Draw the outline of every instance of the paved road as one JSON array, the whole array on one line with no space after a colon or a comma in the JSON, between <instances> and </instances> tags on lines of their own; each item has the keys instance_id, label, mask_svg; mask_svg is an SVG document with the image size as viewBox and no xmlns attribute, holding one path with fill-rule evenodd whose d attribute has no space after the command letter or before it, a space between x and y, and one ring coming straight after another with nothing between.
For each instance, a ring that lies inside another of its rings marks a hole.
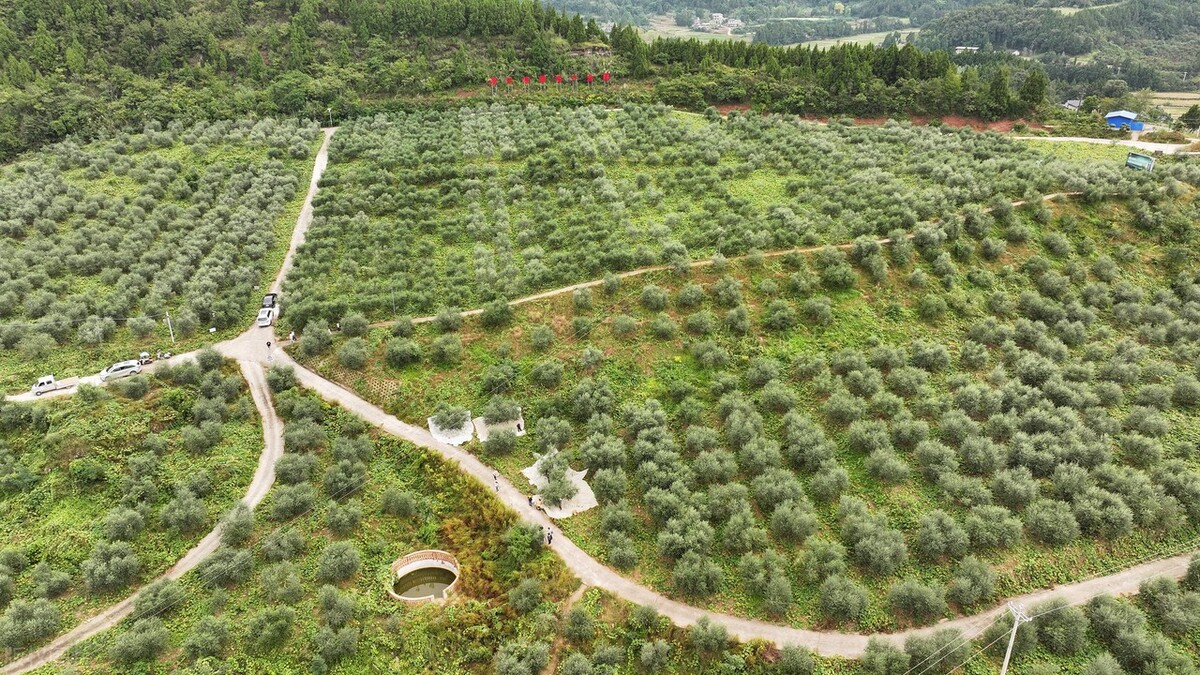
<instances>
[{"instance_id":1,"label":"paved road","mask_svg":"<svg viewBox=\"0 0 1200 675\"><path fill-rule=\"evenodd\" d=\"M1150 152L1160 151L1166 154L1175 154L1190 144L1178 144L1158 143L1133 140L1092 138L1084 137L1065 137L1015 136L1015 140L1057 142L1069 142L1093 144L1123 146Z\"/></svg>"},{"instance_id":2,"label":"paved road","mask_svg":"<svg viewBox=\"0 0 1200 675\"><path fill-rule=\"evenodd\" d=\"M264 445L256 471L242 501L251 508L257 506L269 491L274 481L274 465L283 452L283 426L272 405L264 370L259 364L242 362L240 366L263 424ZM21 673L39 667L58 658L72 646L114 626L131 613L138 593L134 592L125 599L94 616L37 650L7 664L0 670L2 674ZM177 579L193 569L220 546L220 525L218 525L159 578Z\"/></svg>"}]
</instances>

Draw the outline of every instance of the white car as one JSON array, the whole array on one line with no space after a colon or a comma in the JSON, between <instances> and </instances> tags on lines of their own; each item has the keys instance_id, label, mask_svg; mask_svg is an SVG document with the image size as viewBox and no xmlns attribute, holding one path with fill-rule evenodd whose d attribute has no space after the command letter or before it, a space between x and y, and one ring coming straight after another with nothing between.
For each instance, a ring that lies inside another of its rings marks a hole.
<instances>
[{"instance_id":1,"label":"white car","mask_svg":"<svg viewBox=\"0 0 1200 675\"><path fill-rule=\"evenodd\" d=\"M258 327L268 327L273 324L275 317L275 308L262 308L258 313L256 323Z\"/></svg>"},{"instance_id":2,"label":"white car","mask_svg":"<svg viewBox=\"0 0 1200 675\"><path fill-rule=\"evenodd\" d=\"M125 377L140 373L142 369L142 365L136 360L129 360L116 363L101 371L99 380L104 381Z\"/></svg>"}]
</instances>

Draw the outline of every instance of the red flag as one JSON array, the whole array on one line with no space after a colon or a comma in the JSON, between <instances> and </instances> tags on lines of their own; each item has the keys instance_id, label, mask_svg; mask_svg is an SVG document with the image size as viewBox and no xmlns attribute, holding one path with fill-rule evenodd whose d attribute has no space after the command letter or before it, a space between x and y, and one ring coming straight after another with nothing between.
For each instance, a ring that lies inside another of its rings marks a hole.
<instances>
[{"instance_id":1,"label":"red flag","mask_svg":"<svg viewBox=\"0 0 1200 675\"><path fill-rule=\"evenodd\" d=\"M507 76L505 80L505 84L510 86L512 85L514 80L511 76Z\"/></svg>"},{"instance_id":2,"label":"red flag","mask_svg":"<svg viewBox=\"0 0 1200 675\"><path fill-rule=\"evenodd\" d=\"M497 77L493 76L488 80L488 84L493 87L497 86L498 81Z\"/></svg>"},{"instance_id":3,"label":"red flag","mask_svg":"<svg viewBox=\"0 0 1200 675\"><path fill-rule=\"evenodd\" d=\"M570 78L573 83L577 82L578 79L578 75L574 73L570 75Z\"/></svg>"},{"instance_id":4,"label":"red flag","mask_svg":"<svg viewBox=\"0 0 1200 675\"><path fill-rule=\"evenodd\" d=\"M594 79L594 75L592 73L588 73L585 78L587 83L589 84L593 83Z\"/></svg>"},{"instance_id":5,"label":"red flag","mask_svg":"<svg viewBox=\"0 0 1200 675\"><path fill-rule=\"evenodd\" d=\"M524 85L529 85L530 83L530 77L525 75L522 79L523 86Z\"/></svg>"},{"instance_id":6,"label":"red flag","mask_svg":"<svg viewBox=\"0 0 1200 675\"><path fill-rule=\"evenodd\" d=\"M603 82L607 83L610 79L610 73L606 71L602 73L601 78Z\"/></svg>"},{"instance_id":7,"label":"red flag","mask_svg":"<svg viewBox=\"0 0 1200 675\"><path fill-rule=\"evenodd\" d=\"M562 84L563 80L563 76L560 74L555 74L554 79L556 84Z\"/></svg>"},{"instance_id":8,"label":"red flag","mask_svg":"<svg viewBox=\"0 0 1200 675\"><path fill-rule=\"evenodd\" d=\"M547 75L545 74L540 74L538 77L538 82L543 85L546 84L547 80Z\"/></svg>"}]
</instances>

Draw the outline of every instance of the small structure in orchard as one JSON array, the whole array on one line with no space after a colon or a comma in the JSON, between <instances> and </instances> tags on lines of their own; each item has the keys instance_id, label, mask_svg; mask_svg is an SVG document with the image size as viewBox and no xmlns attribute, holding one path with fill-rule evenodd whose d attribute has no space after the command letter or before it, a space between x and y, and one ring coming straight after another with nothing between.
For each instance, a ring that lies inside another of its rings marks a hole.
<instances>
[{"instance_id":1,"label":"small structure in orchard","mask_svg":"<svg viewBox=\"0 0 1200 675\"><path fill-rule=\"evenodd\" d=\"M425 550L409 554L394 561L391 566L392 576L387 592L394 599L410 604L444 601L453 591L459 580L459 568L456 558L447 552L438 550Z\"/></svg>"},{"instance_id":2,"label":"small structure in orchard","mask_svg":"<svg viewBox=\"0 0 1200 675\"><path fill-rule=\"evenodd\" d=\"M1134 170L1152 172L1155 165L1155 158L1151 156L1134 152L1128 153L1125 166Z\"/></svg>"},{"instance_id":3,"label":"small structure in orchard","mask_svg":"<svg viewBox=\"0 0 1200 675\"><path fill-rule=\"evenodd\" d=\"M526 435L527 429L521 408L517 406L515 419L488 423L484 415L477 417L472 420L474 432L481 442L486 442L491 434L500 431L511 431L518 437Z\"/></svg>"},{"instance_id":4,"label":"small structure in orchard","mask_svg":"<svg viewBox=\"0 0 1200 675\"><path fill-rule=\"evenodd\" d=\"M539 457L533 465L522 470L523 474L539 493L532 498L534 504L552 518L559 519L569 517L597 506L598 502L593 491L584 479L588 471L575 471L566 466L562 473L562 478L574 488L573 495L555 505L546 500L543 494L550 482L543 468L557 456L559 451L551 451Z\"/></svg>"},{"instance_id":5,"label":"small structure in orchard","mask_svg":"<svg viewBox=\"0 0 1200 675\"><path fill-rule=\"evenodd\" d=\"M459 446L471 441L474 435L470 411L459 408L444 408L434 415L427 418L428 428L435 440L451 445Z\"/></svg>"}]
</instances>

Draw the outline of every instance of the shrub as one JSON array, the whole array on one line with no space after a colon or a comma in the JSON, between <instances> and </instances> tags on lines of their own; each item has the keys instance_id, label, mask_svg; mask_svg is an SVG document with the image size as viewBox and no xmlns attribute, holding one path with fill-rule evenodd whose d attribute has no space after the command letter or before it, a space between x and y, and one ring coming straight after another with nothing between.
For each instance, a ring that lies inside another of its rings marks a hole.
<instances>
[{"instance_id":1,"label":"shrub","mask_svg":"<svg viewBox=\"0 0 1200 675\"><path fill-rule=\"evenodd\" d=\"M458 308L443 308L436 316L433 322L437 331L441 333L449 333L459 330L463 324L464 318L461 312Z\"/></svg>"},{"instance_id":2,"label":"shrub","mask_svg":"<svg viewBox=\"0 0 1200 675\"><path fill-rule=\"evenodd\" d=\"M1022 524L1020 520L1003 507L997 506L977 506L972 509L964 522L973 546L980 548L992 548L1003 549L1010 548L1020 541Z\"/></svg>"},{"instance_id":3,"label":"shrub","mask_svg":"<svg viewBox=\"0 0 1200 675\"><path fill-rule=\"evenodd\" d=\"M175 498L164 507L161 513L161 520L164 526L175 532L189 532L197 530L205 524L206 518L206 510L202 501L193 494L191 490L181 488L176 490Z\"/></svg>"},{"instance_id":4,"label":"shrub","mask_svg":"<svg viewBox=\"0 0 1200 675\"><path fill-rule=\"evenodd\" d=\"M966 530L955 521L953 517L941 510L933 510L921 518L919 529L914 540L914 549L918 557L927 562L931 562L943 557L958 558L966 554L970 544L969 537Z\"/></svg>"},{"instance_id":5,"label":"shrub","mask_svg":"<svg viewBox=\"0 0 1200 675\"><path fill-rule=\"evenodd\" d=\"M1038 641L1047 651L1060 656L1072 656L1083 649L1087 641L1088 620L1079 608L1069 607L1066 601L1060 598L1051 598L1035 606L1032 610Z\"/></svg>"},{"instance_id":6,"label":"shrub","mask_svg":"<svg viewBox=\"0 0 1200 675\"><path fill-rule=\"evenodd\" d=\"M706 616L702 616L699 620L688 629L688 640L692 647L705 656L712 658L725 650L729 640L728 632L724 626L713 622Z\"/></svg>"},{"instance_id":7,"label":"shrub","mask_svg":"<svg viewBox=\"0 0 1200 675\"><path fill-rule=\"evenodd\" d=\"M417 513L418 507L416 498L412 493L401 489L395 486L389 486L385 491L381 500L381 511L385 514L405 519L414 517Z\"/></svg>"},{"instance_id":8,"label":"shrub","mask_svg":"<svg viewBox=\"0 0 1200 675\"><path fill-rule=\"evenodd\" d=\"M365 335L369 329L369 321L360 313L355 312L343 316L340 322L340 330L347 335L351 337L359 337Z\"/></svg>"},{"instance_id":9,"label":"shrub","mask_svg":"<svg viewBox=\"0 0 1200 675\"><path fill-rule=\"evenodd\" d=\"M327 506L326 523L330 530L337 536L348 536L358 527L362 516L361 508L355 499L343 505L331 500Z\"/></svg>"},{"instance_id":10,"label":"shrub","mask_svg":"<svg viewBox=\"0 0 1200 675\"><path fill-rule=\"evenodd\" d=\"M1063 546L1079 537L1079 527L1071 510L1071 506L1064 502L1046 499L1041 499L1032 503L1025 512L1026 527L1033 538L1051 546Z\"/></svg>"},{"instance_id":11,"label":"shrub","mask_svg":"<svg viewBox=\"0 0 1200 675\"><path fill-rule=\"evenodd\" d=\"M102 592L112 590L125 586L135 578L140 569L140 562L127 542L97 542L89 558L81 564L86 587L91 592Z\"/></svg>"},{"instance_id":12,"label":"shrub","mask_svg":"<svg viewBox=\"0 0 1200 675\"><path fill-rule=\"evenodd\" d=\"M490 432L488 439L483 443L485 452L492 455L506 455L512 452L516 448L517 440L516 433L510 430L505 429L497 431Z\"/></svg>"},{"instance_id":13,"label":"shrub","mask_svg":"<svg viewBox=\"0 0 1200 675\"><path fill-rule=\"evenodd\" d=\"M848 568L845 561L846 552L844 547L837 542L821 539L811 538L805 543L805 547L800 557L801 569L805 579L811 582L821 581L836 575L844 575Z\"/></svg>"},{"instance_id":14,"label":"shrub","mask_svg":"<svg viewBox=\"0 0 1200 675\"><path fill-rule=\"evenodd\" d=\"M401 368L419 362L423 356L423 351L418 343L408 338L392 338L387 341L385 347L385 360L388 365L394 368Z\"/></svg>"},{"instance_id":15,"label":"shrub","mask_svg":"<svg viewBox=\"0 0 1200 675\"><path fill-rule=\"evenodd\" d=\"M542 603L542 591L540 582L533 578L525 578L518 585L509 591L508 596L509 603L518 614L528 614Z\"/></svg>"},{"instance_id":16,"label":"shrub","mask_svg":"<svg viewBox=\"0 0 1200 675\"><path fill-rule=\"evenodd\" d=\"M170 635L160 619L153 617L136 620L125 632L118 636L110 651L110 657L118 663L127 664L154 659L167 647Z\"/></svg>"},{"instance_id":17,"label":"shrub","mask_svg":"<svg viewBox=\"0 0 1200 675\"><path fill-rule=\"evenodd\" d=\"M825 296L818 296L805 300L801 306L801 312L807 322L819 326L828 326L834 319L831 299Z\"/></svg>"},{"instance_id":18,"label":"shrub","mask_svg":"<svg viewBox=\"0 0 1200 675\"><path fill-rule=\"evenodd\" d=\"M1028 468L1020 466L999 471L992 480L991 489L993 495L998 503L1014 511L1018 511L1025 507L1039 492L1039 487Z\"/></svg>"},{"instance_id":19,"label":"shrub","mask_svg":"<svg viewBox=\"0 0 1200 675\"><path fill-rule=\"evenodd\" d=\"M247 626L248 635L258 649L267 650L280 646L290 637L296 614L295 610L290 607L274 607L261 610L251 617Z\"/></svg>"},{"instance_id":20,"label":"shrub","mask_svg":"<svg viewBox=\"0 0 1200 675\"><path fill-rule=\"evenodd\" d=\"M178 581L167 579L159 579L144 587L137 596L134 603L134 617L143 617L153 614L164 614L177 610L186 597Z\"/></svg>"},{"instance_id":21,"label":"shrub","mask_svg":"<svg viewBox=\"0 0 1200 675\"><path fill-rule=\"evenodd\" d=\"M860 662L862 675L906 675L910 670L909 665L911 660L908 654L899 648L881 638L871 636Z\"/></svg>"},{"instance_id":22,"label":"shrub","mask_svg":"<svg viewBox=\"0 0 1200 675\"><path fill-rule=\"evenodd\" d=\"M278 394L296 387L297 383L295 372L292 366L284 365L272 365L267 372L267 381L271 391Z\"/></svg>"},{"instance_id":23,"label":"shrub","mask_svg":"<svg viewBox=\"0 0 1200 675\"><path fill-rule=\"evenodd\" d=\"M672 319L665 313L659 313L650 324L650 329L652 333L656 338L665 340L671 338L676 334L678 327Z\"/></svg>"},{"instance_id":24,"label":"shrub","mask_svg":"<svg viewBox=\"0 0 1200 675\"><path fill-rule=\"evenodd\" d=\"M276 479L284 485L291 485L308 482L317 466L317 457L311 454L285 453L276 463L275 467Z\"/></svg>"},{"instance_id":25,"label":"shrub","mask_svg":"<svg viewBox=\"0 0 1200 675\"><path fill-rule=\"evenodd\" d=\"M931 634L910 636L905 642L905 650L913 663L929 663L929 672L947 674L970 657L973 649L971 642L964 639L961 632L956 629L943 629Z\"/></svg>"},{"instance_id":26,"label":"shrub","mask_svg":"<svg viewBox=\"0 0 1200 675\"><path fill-rule=\"evenodd\" d=\"M926 586L914 579L906 579L890 587L888 594L888 603L894 614L906 616L916 623L927 623L946 613L946 605L943 588L936 586Z\"/></svg>"},{"instance_id":27,"label":"shrub","mask_svg":"<svg viewBox=\"0 0 1200 675\"><path fill-rule=\"evenodd\" d=\"M47 562L40 562L31 570L31 579L34 585L32 591L33 595L39 598L54 598L66 592L71 585L71 576L65 572L54 570ZM11 591L8 598L4 598L0 592L0 605L7 604L11 599Z\"/></svg>"},{"instance_id":28,"label":"shrub","mask_svg":"<svg viewBox=\"0 0 1200 675\"><path fill-rule=\"evenodd\" d=\"M318 320L309 321L305 326L300 341L299 350L304 357L314 357L327 351L332 345L333 340L327 323L323 320Z\"/></svg>"},{"instance_id":29,"label":"shrub","mask_svg":"<svg viewBox=\"0 0 1200 675\"><path fill-rule=\"evenodd\" d=\"M966 609L987 601L992 597L995 591L995 572L985 563L972 556L966 556L955 569L947 591L947 598L961 608Z\"/></svg>"},{"instance_id":30,"label":"shrub","mask_svg":"<svg viewBox=\"0 0 1200 675\"><path fill-rule=\"evenodd\" d=\"M144 526L144 517L140 511L124 506L117 506L105 516L104 522L105 536L111 541L129 541L135 538L140 533Z\"/></svg>"},{"instance_id":31,"label":"shrub","mask_svg":"<svg viewBox=\"0 0 1200 675\"><path fill-rule=\"evenodd\" d=\"M662 639L651 641L643 644L639 653L639 662L642 667L652 672L662 670L669 663L670 653L670 645Z\"/></svg>"},{"instance_id":32,"label":"shrub","mask_svg":"<svg viewBox=\"0 0 1200 675\"><path fill-rule=\"evenodd\" d=\"M788 500L779 504L772 513L770 523L772 532L775 536L787 541L796 542L802 542L816 531L818 524L818 520L810 505L806 502L794 500Z\"/></svg>"},{"instance_id":33,"label":"shrub","mask_svg":"<svg viewBox=\"0 0 1200 675\"><path fill-rule=\"evenodd\" d=\"M484 305L480 318L481 324L486 327L492 328L504 326L511 322L514 313L512 308L505 300L497 299Z\"/></svg>"},{"instance_id":34,"label":"shrub","mask_svg":"<svg viewBox=\"0 0 1200 675\"><path fill-rule=\"evenodd\" d=\"M625 337L633 334L637 329L637 320L633 317L626 314L620 314L612 319L612 330L614 334L621 337Z\"/></svg>"},{"instance_id":35,"label":"shrub","mask_svg":"<svg viewBox=\"0 0 1200 675\"><path fill-rule=\"evenodd\" d=\"M461 339L457 334L447 333L436 338L431 345L430 350L430 356L436 363L445 365L458 363L461 359L463 349Z\"/></svg>"},{"instance_id":36,"label":"shrub","mask_svg":"<svg viewBox=\"0 0 1200 675\"><path fill-rule=\"evenodd\" d=\"M825 579L819 590L819 605L824 616L828 619L835 622L842 622L855 620L865 611L868 601L868 597L866 591L846 577L839 575L832 575Z\"/></svg>"},{"instance_id":37,"label":"shrub","mask_svg":"<svg viewBox=\"0 0 1200 675\"><path fill-rule=\"evenodd\" d=\"M231 585L246 580L252 572L253 566L252 554L248 551L221 547L197 566L197 574L206 585L213 586Z\"/></svg>"},{"instance_id":38,"label":"shrub","mask_svg":"<svg viewBox=\"0 0 1200 675\"><path fill-rule=\"evenodd\" d=\"M12 650L17 650L40 641L58 632L61 619L59 611L48 599L27 600L19 599L11 602L0 619L0 647Z\"/></svg>"},{"instance_id":39,"label":"shrub","mask_svg":"<svg viewBox=\"0 0 1200 675\"><path fill-rule=\"evenodd\" d=\"M681 592L694 597L705 597L715 592L720 585L722 574L720 568L710 559L702 556L694 550L688 550L680 558L676 564L672 574L673 583Z\"/></svg>"},{"instance_id":40,"label":"shrub","mask_svg":"<svg viewBox=\"0 0 1200 675\"><path fill-rule=\"evenodd\" d=\"M230 628L228 619L209 615L199 619L195 625L184 639L182 648L185 659L192 661L206 657L218 657L224 652L230 642Z\"/></svg>"},{"instance_id":41,"label":"shrub","mask_svg":"<svg viewBox=\"0 0 1200 675\"><path fill-rule=\"evenodd\" d=\"M666 309L669 299L666 290L654 284L646 284L643 288L640 297L640 302L644 308L654 311L661 311Z\"/></svg>"},{"instance_id":42,"label":"shrub","mask_svg":"<svg viewBox=\"0 0 1200 675\"><path fill-rule=\"evenodd\" d=\"M276 529L264 536L262 544L263 555L267 561L276 562L295 558L302 553L305 547L305 541L303 535L294 529Z\"/></svg>"},{"instance_id":43,"label":"shrub","mask_svg":"<svg viewBox=\"0 0 1200 675\"><path fill-rule=\"evenodd\" d=\"M360 565L360 558L358 550L352 542L332 542L323 552L320 558L317 576L318 580L335 582L348 580L356 574Z\"/></svg>"},{"instance_id":44,"label":"shrub","mask_svg":"<svg viewBox=\"0 0 1200 675\"><path fill-rule=\"evenodd\" d=\"M448 430L457 430L463 428L470 420L470 413L464 408L456 406L450 406L443 403L438 406L437 410L433 416L433 422L439 429Z\"/></svg>"}]
</instances>

